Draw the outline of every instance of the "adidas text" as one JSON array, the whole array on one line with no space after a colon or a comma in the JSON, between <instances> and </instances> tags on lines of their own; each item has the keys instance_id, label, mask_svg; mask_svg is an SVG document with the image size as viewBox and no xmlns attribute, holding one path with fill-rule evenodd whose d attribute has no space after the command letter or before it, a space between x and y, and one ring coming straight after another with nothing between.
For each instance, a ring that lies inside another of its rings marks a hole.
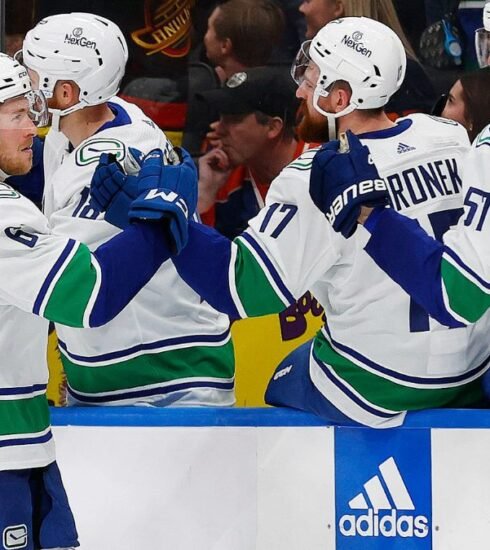
<instances>
[{"instance_id":1,"label":"adidas text","mask_svg":"<svg viewBox=\"0 0 490 550\"><path fill-rule=\"evenodd\" d=\"M390 513L385 513L381 516L373 511L373 509L369 509L366 514L359 515L359 516L347 514L341 517L339 524L340 532L347 537L359 536L364 537L394 537L399 536L405 538L413 537L424 538L429 534L428 518L421 515L416 516L405 514L398 515L397 510L392 509Z\"/></svg>"}]
</instances>

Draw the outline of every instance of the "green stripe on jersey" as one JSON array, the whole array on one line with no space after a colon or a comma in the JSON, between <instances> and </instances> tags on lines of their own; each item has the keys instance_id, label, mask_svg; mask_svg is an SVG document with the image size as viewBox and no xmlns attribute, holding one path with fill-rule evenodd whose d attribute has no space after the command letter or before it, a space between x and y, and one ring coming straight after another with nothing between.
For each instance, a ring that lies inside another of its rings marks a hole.
<instances>
[{"instance_id":1,"label":"green stripe on jersey","mask_svg":"<svg viewBox=\"0 0 490 550\"><path fill-rule=\"evenodd\" d=\"M444 285L446 289L451 310L471 323L475 322L487 311L490 306L490 295L470 280L452 264L443 258L441 264L441 274Z\"/></svg>"},{"instance_id":2,"label":"green stripe on jersey","mask_svg":"<svg viewBox=\"0 0 490 550\"><path fill-rule=\"evenodd\" d=\"M44 314L47 319L69 326L76 327L83 327L83 319L86 308L93 291L97 278L96 271L91 262L91 255L89 249L84 245L80 245L51 292Z\"/></svg>"},{"instance_id":3,"label":"green stripe on jersey","mask_svg":"<svg viewBox=\"0 0 490 550\"><path fill-rule=\"evenodd\" d=\"M71 362L65 355L61 353L62 361L69 384L76 391L90 394L136 388L173 381L177 382L183 378L206 378L229 379L234 376L234 353L232 340L221 346L198 346L144 355L118 363L89 366L84 366Z\"/></svg>"},{"instance_id":4,"label":"green stripe on jersey","mask_svg":"<svg viewBox=\"0 0 490 550\"><path fill-rule=\"evenodd\" d=\"M320 331L315 338L314 349L316 357L331 367L339 377L345 381L369 402L375 406L394 411L403 411L443 407L461 407L476 403L482 398L480 380L456 387L437 389L432 388L424 389L408 387L384 378L380 375L374 374L357 365L335 351Z\"/></svg>"},{"instance_id":5,"label":"green stripe on jersey","mask_svg":"<svg viewBox=\"0 0 490 550\"><path fill-rule=\"evenodd\" d=\"M233 241L237 244L238 248L235 266L235 273L236 289L242 305L248 317L260 316L272 313L277 313L282 311L287 307L282 301L272 286L262 268L253 255L240 239Z\"/></svg>"},{"instance_id":6,"label":"green stripe on jersey","mask_svg":"<svg viewBox=\"0 0 490 550\"><path fill-rule=\"evenodd\" d=\"M0 400L0 436L19 434L30 434L38 433L48 428L50 424L49 409L45 393L34 397L22 399Z\"/></svg>"}]
</instances>

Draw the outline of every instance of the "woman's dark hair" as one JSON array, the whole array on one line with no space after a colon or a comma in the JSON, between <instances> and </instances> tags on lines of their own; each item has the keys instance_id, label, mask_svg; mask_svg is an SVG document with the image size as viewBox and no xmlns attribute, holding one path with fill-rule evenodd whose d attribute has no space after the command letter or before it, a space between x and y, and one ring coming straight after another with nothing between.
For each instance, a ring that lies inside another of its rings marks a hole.
<instances>
[{"instance_id":1,"label":"woman's dark hair","mask_svg":"<svg viewBox=\"0 0 490 550\"><path fill-rule=\"evenodd\" d=\"M490 124L490 66L486 68L464 74L460 79L463 91L463 98L465 106L465 118L468 123L468 133L471 141L473 141L486 125Z\"/></svg>"}]
</instances>

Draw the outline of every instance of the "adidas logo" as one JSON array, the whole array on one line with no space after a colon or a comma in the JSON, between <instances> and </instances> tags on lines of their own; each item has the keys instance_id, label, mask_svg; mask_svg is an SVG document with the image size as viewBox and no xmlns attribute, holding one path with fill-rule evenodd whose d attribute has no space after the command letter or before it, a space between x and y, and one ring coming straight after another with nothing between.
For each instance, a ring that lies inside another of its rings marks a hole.
<instances>
[{"instance_id":1,"label":"adidas logo","mask_svg":"<svg viewBox=\"0 0 490 550\"><path fill-rule=\"evenodd\" d=\"M398 145L397 149L397 153L400 154L406 153L412 151L414 151L416 148L400 142Z\"/></svg>"},{"instance_id":2,"label":"adidas logo","mask_svg":"<svg viewBox=\"0 0 490 550\"><path fill-rule=\"evenodd\" d=\"M406 538L410 537L425 538L429 533L429 521L427 517L414 514L415 506L393 457L392 456L379 466L380 476L376 475L370 479L363 485L365 489L348 502L350 510L367 511L363 514L347 514L342 516L339 521L339 527L341 534L347 537L359 536L364 537L394 537L398 536ZM400 514L402 510L410 513Z\"/></svg>"}]
</instances>

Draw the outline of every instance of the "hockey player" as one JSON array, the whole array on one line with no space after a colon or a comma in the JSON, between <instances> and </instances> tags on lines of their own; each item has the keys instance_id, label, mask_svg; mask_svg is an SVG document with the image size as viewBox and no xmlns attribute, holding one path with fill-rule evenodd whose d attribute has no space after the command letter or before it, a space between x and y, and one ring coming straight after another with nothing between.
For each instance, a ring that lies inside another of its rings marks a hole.
<instances>
[{"instance_id":1,"label":"hockey player","mask_svg":"<svg viewBox=\"0 0 490 550\"><path fill-rule=\"evenodd\" d=\"M258 316L284 309L309 288L326 311L326 324L312 341L296 350L279 365L266 392L266 402L311 411L330 421L382 427L401 425L407 410L475 403L481 396L477 379L486 367L479 358L467 353L468 333L466 327L450 331L436 323L375 265L363 249L367 236L359 231L348 239L334 231L309 195L310 168L316 151L308 151L287 166L271 185L264 208L249 224L249 228L231 243L211 230L191 222L188 246L173 260L184 280L218 309L236 317ZM298 95L303 99L306 115L300 126L303 139L315 141L350 129L369 145L379 171L387 183L393 207L420 221L428 230L443 231L461 213L461 162L469 146L463 127L424 115L414 115L392 124L383 111L383 107L400 86L405 72L405 54L399 38L386 26L365 18L346 18L327 24L305 48L297 59L293 72L299 84ZM111 184L95 174L94 193ZM117 195L109 210L122 207Z\"/></svg>"},{"instance_id":2,"label":"hockey player","mask_svg":"<svg viewBox=\"0 0 490 550\"><path fill-rule=\"evenodd\" d=\"M370 196L351 191L362 182L367 190L367 181L377 180L376 168L369 161L369 151L357 143L354 136L350 137L351 144L355 145L347 155L337 152L335 144L329 144L319 152L315 158L311 181L312 193L320 197L316 202L322 211L330 212L334 202L340 206L339 197L343 196L347 198L336 211L337 219L359 221L370 233L365 249L375 262L408 292L418 304L422 305L431 316L447 326L458 327L475 322L485 316L479 326L486 326L490 301L490 264L488 251L489 229L487 218L490 205L490 188L487 175L490 168L490 126L487 126L475 141L465 163L463 183L465 212L457 225L446 232L441 243L430 237L416 222L390 209L360 207L370 201ZM389 191L380 189L376 193L378 199ZM334 229L341 230L341 226L333 222Z\"/></svg>"},{"instance_id":3,"label":"hockey player","mask_svg":"<svg viewBox=\"0 0 490 550\"><path fill-rule=\"evenodd\" d=\"M92 249L118 232L90 203L89 185L101 152L112 153L123 165L128 163L130 147L145 153L157 147L170 152L171 146L162 131L135 106L115 97L125 70L127 46L120 29L110 21L92 14L72 13L48 17L27 33L22 49L23 59L33 80L46 95L53 120L53 128L47 136L44 156L45 180L44 210L54 233L80 239ZM75 330L61 326L57 327L62 360L67 377L69 403L92 405L151 404L161 406L172 405L215 405L228 406L234 404L234 357L227 316L215 311L179 277L170 261L161 268L152 280L114 321L99 329Z\"/></svg>"},{"instance_id":4,"label":"hockey player","mask_svg":"<svg viewBox=\"0 0 490 550\"><path fill-rule=\"evenodd\" d=\"M57 465L46 393L48 374L46 359L48 320L76 327L97 327L115 317L153 275L166 257L160 243L169 233L163 224L135 224L91 253L87 246L70 238L52 234L46 219L35 205L4 183L0 183L0 318L1 322L0 351L2 358L0 373L0 529L4 548L47 549L66 549L78 546L76 529ZM23 175L32 167L32 144L36 129L31 117L40 122L48 118L42 95L32 92L26 69L7 55L0 54L0 182L10 175ZM142 172L150 182L164 170L167 187L169 177L176 181L185 173L178 167L164 167L179 172L171 174L159 165L161 154L153 156L153 167ZM156 210L152 215L152 204L159 198L135 202L134 217L159 218ZM182 226L178 212L171 215L171 223ZM187 160L188 173L195 178L195 172ZM188 202L191 210L198 200Z\"/></svg>"}]
</instances>

